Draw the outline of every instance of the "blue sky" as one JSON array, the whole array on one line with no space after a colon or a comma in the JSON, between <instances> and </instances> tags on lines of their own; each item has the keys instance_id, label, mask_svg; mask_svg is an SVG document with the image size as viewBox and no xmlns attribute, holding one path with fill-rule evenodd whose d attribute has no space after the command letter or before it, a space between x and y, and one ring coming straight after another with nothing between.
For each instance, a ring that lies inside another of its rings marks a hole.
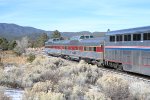
<instances>
[{"instance_id":1,"label":"blue sky","mask_svg":"<svg viewBox=\"0 0 150 100\"><path fill-rule=\"evenodd\" d=\"M41 29L48 30L52 30L50 31L56 30L68 32L70 31L74 32L79 31L89 31L93 32L98 31L107 31L108 27L110 30L114 30L144 26L149 26L150 24L150 0L0 0L0 23L13 23L24 26L30 26Z\"/></svg>"}]
</instances>

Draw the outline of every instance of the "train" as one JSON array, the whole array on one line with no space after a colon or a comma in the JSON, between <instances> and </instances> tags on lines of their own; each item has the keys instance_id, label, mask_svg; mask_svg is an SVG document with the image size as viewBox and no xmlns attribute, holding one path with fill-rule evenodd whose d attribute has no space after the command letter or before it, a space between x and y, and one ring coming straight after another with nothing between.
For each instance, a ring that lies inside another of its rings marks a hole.
<instances>
[{"instance_id":1,"label":"train","mask_svg":"<svg viewBox=\"0 0 150 100\"><path fill-rule=\"evenodd\" d=\"M68 40L60 40L59 38L51 39L46 42L45 43L45 52L51 55L60 56L67 59L80 60L82 59L90 63L95 64L98 66L105 66L113 68L119 70L141 74L150 76L150 26L145 26L147 27L141 27L111 31L107 31L104 37L94 37L91 35L84 35L74 36Z\"/></svg>"}]
</instances>

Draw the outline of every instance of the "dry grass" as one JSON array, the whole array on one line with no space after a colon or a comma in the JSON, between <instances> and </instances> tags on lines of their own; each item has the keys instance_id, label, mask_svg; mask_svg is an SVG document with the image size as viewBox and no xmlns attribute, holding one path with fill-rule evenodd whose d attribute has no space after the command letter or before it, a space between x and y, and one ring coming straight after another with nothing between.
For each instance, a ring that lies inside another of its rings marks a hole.
<instances>
[{"instance_id":1,"label":"dry grass","mask_svg":"<svg viewBox=\"0 0 150 100\"><path fill-rule=\"evenodd\" d=\"M1 59L1 62L4 64L18 64L16 65L21 64L26 64L27 57L25 56L16 56L16 54L12 51L2 51L4 52L1 51L0 53L1 57L0 55Z\"/></svg>"}]
</instances>

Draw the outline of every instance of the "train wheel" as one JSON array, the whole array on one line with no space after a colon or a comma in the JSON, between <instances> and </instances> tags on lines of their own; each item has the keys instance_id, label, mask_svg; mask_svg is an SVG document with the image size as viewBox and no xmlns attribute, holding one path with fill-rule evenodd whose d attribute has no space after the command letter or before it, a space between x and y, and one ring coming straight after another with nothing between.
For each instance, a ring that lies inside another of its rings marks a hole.
<instances>
[{"instance_id":1,"label":"train wheel","mask_svg":"<svg viewBox=\"0 0 150 100\"><path fill-rule=\"evenodd\" d=\"M68 55L66 58L67 60L71 60L71 59Z\"/></svg>"},{"instance_id":2,"label":"train wheel","mask_svg":"<svg viewBox=\"0 0 150 100\"><path fill-rule=\"evenodd\" d=\"M123 68L122 64L119 64L117 68L117 70L122 71L123 69Z\"/></svg>"},{"instance_id":3,"label":"train wheel","mask_svg":"<svg viewBox=\"0 0 150 100\"><path fill-rule=\"evenodd\" d=\"M113 68L117 69L118 65L117 63L113 63Z\"/></svg>"},{"instance_id":4,"label":"train wheel","mask_svg":"<svg viewBox=\"0 0 150 100\"><path fill-rule=\"evenodd\" d=\"M97 67L102 67L102 65L98 63L97 64L96 63Z\"/></svg>"},{"instance_id":5,"label":"train wheel","mask_svg":"<svg viewBox=\"0 0 150 100\"><path fill-rule=\"evenodd\" d=\"M80 62L82 59L80 56L78 61Z\"/></svg>"}]
</instances>

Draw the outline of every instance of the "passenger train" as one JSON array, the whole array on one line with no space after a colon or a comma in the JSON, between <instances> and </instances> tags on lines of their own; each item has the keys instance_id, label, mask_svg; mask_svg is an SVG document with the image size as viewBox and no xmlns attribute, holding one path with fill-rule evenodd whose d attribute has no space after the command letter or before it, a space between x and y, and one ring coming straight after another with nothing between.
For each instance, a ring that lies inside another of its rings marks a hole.
<instances>
[{"instance_id":1,"label":"passenger train","mask_svg":"<svg viewBox=\"0 0 150 100\"><path fill-rule=\"evenodd\" d=\"M112 31L108 31L104 37L97 37L95 38L91 35L84 35L72 37L70 40L66 40L52 39L46 42L45 43L45 51L49 54L54 55L61 56L68 59L80 60L83 59L87 61L88 62L96 64L99 66L104 65L102 66L107 66L120 70L122 70L137 73L150 76L150 26L146 26L148 27L142 27Z\"/></svg>"}]
</instances>

